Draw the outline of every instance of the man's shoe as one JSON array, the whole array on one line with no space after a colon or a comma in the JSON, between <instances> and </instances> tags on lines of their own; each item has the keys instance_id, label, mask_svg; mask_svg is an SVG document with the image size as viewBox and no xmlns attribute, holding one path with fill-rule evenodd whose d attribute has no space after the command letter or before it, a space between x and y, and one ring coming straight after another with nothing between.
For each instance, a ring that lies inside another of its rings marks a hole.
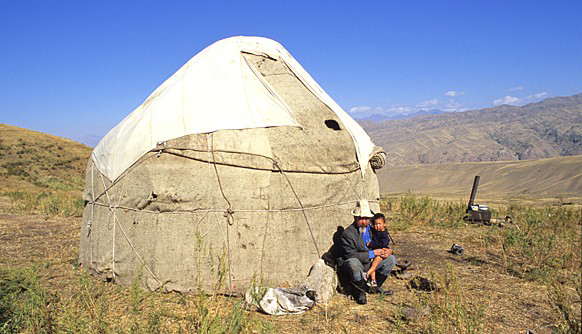
<instances>
[{"instance_id":1,"label":"man's shoe","mask_svg":"<svg viewBox=\"0 0 582 334\"><path fill-rule=\"evenodd\" d=\"M369 292L367 282L363 280L359 280L361 281L352 281L352 285L355 290L358 290L365 293Z\"/></svg>"},{"instance_id":2,"label":"man's shoe","mask_svg":"<svg viewBox=\"0 0 582 334\"><path fill-rule=\"evenodd\" d=\"M367 282L367 289L368 293L372 294L377 293L376 290L378 286L376 281L374 280L372 280Z\"/></svg>"},{"instance_id":3,"label":"man's shoe","mask_svg":"<svg viewBox=\"0 0 582 334\"><path fill-rule=\"evenodd\" d=\"M386 281L388 277L384 275L380 274L382 273L377 273L376 278L377 286L379 287L383 286L384 282Z\"/></svg>"},{"instance_id":4,"label":"man's shoe","mask_svg":"<svg viewBox=\"0 0 582 334\"><path fill-rule=\"evenodd\" d=\"M378 287L375 289L375 293L385 296L391 296L395 293L391 290L385 290L380 287Z\"/></svg>"},{"instance_id":5,"label":"man's shoe","mask_svg":"<svg viewBox=\"0 0 582 334\"><path fill-rule=\"evenodd\" d=\"M367 298L366 293L359 291L358 290L354 296L355 301L359 304L362 305L367 304Z\"/></svg>"},{"instance_id":6,"label":"man's shoe","mask_svg":"<svg viewBox=\"0 0 582 334\"><path fill-rule=\"evenodd\" d=\"M367 287L366 282L363 280L359 281L354 281L352 282L353 292L353 296L355 300L358 304L362 305L367 303L367 295L366 297Z\"/></svg>"}]
</instances>

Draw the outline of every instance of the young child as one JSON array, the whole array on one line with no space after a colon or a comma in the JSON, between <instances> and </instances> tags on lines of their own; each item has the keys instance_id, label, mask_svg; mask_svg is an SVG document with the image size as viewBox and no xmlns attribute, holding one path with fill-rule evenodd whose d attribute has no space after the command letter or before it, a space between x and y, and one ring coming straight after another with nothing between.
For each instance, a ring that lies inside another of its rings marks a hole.
<instances>
[{"instance_id":1,"label":"young child","mask_svg":"<svg viewBox=\"0 0 582 334\"><path fill-rule=\"evenodd\" d=\"M388 233L385 226L385 216L381 213L376 213L372 219L371 240L367 245L370 250L386 248L389 248L389 238ZM377 287L376 278L376 270L382 260L381 256L376 256L373 260L370 268L367 273L367 276L370 280L370 287Z\"/></svg>"}]
</instances>

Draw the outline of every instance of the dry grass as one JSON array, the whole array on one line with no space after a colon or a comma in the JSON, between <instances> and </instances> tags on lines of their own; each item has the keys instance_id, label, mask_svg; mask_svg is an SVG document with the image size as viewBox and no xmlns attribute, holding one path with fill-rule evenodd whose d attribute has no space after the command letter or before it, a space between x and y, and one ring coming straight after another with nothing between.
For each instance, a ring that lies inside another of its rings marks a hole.
<instances>
[{"instance_id":1,"label":"dry grass","mask_svg":"<svg viewBox=\"0 0 582 334\"><path fill-rule=\"evenodd\" d=\"M82 216L84 203L76 192L53 192L49 191L37 192L27 192L16 191L0 193L0 195L9 199L9 205L0 209L0 212L4 211L8 213L25 214L38 214L50 216L74 216L78 217Z\"/></svg>"},{"instance_id":2,"label":"dry grass","mask_svg":"<svg viewBox=\"0 0 582 334\"><path fill-rule=\"evenodd\" d=\"M388 284L396 293L391 297L370 296L368 305L361 306L341 295L335 296L329 305L319 306L303 315L271 317L244 308L241 299L216 295L164 294L140 290L136 284L128 288L97 280L77 266L79 218L51 218L46 220L39 216L0 215L0 306L3 317L0 332L18 332L157 333L161 332L234 333L302 332L349 333L364 330L376 332L417 333L478 333L519 332L529 328L539 333L566 333L580 331L580 232L582 212L563 208L536 209L517 207L497 209L513 214L516 225L505 228L466 225L461 220L463 205L410 196L383 201L384 209L391 217L391 230L396 242L395 249L399 258L412 260L416 266L410 273L430 278L441 288L431 294L407 288L407 281L391 278ZM445 252L453 242L464 245L467 254L460 257ZM411 308L419 314L412 318L403 316Z\"/></svg>"}]
</instances>

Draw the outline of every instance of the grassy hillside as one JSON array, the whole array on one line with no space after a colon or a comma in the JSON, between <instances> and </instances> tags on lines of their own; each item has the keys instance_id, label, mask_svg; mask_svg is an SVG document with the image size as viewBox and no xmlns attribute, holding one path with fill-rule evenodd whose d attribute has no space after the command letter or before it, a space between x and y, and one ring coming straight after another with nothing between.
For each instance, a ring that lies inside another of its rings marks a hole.
<instances>
[{"instance_id":1,"label":"grassy hillside","mask_svg":"<svg viewBox=\"0 0 582 334\"><path fill-rule=\"evenodd\" d=\"M463 112L424 116L403 120L379 122L361 122L376 144L383 147L388 154L392 165L428 164L435 163L518 160L528 160L582 154L582 93L568 97L557 97L519 107L505 105L493 108Z\"/></svg>"},{"instance_id":2,"label":"grassy hillside","mask_svg":"<svg viewBox=\"0 0 582 334\"><path fill-rule=\"evenodd\" d=\"M423 194L458 196L468 198L475 175L481 175L481 183L478 196L493 198L520 197L527 198L568 197L582 197L582 155L567 157L562 157L528 161L476 162L433 165L419 165L385 168L379 171L380 188L383 193L401 193L410 191Z\"/></svg>"},{"instance_id":3,"label":"grassy hillside","mask_svg":"<svg viewBox=\"0 0 582 334\"><path fill-rule=\"evenodd\" d=\"M82 190L84 172L91 148L71 140L4 124L0 124L0 165L1 185L3 189L50 190Z\"/></svg>"},{"instance_id":4,"label":"grassy hillside","mask_svg":"<svg viewBox=\"0 0 582 334\"><path fill-rule=\"evenodd\" d=\"M37 209L46 213L61 213L64 209L68 212L75 212L78 205L71 203L79 200L84 181L84 172L91 148L71 140L0 123L0 197L3 197L2 206L7 206L16 211L28 211Z\"/></svg>"}]
</instances>

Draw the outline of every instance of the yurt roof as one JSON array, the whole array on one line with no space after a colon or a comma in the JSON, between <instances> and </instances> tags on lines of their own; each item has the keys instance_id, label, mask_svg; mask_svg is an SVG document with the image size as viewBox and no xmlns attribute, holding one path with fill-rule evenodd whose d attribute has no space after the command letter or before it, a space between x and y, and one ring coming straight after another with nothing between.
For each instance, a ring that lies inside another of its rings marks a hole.
<instances>
[{"instance_id":1,"label":"yurt roof","mask_svg":"<svg viewBox=\"0 0 582 334\"><path fill-rule=\"evenodd\" d=\"M241 53L248 53L267 56L284 62L305 86L338 116L354 140L358 162L363 168L367 163L374 146L369 137L361 127L326 93L281 44L268 38L239 36L224 39L210 45L192 58L153 92L145 101L117 125L98 143L92 154L92 158L97 168L112 181L117 179L122 173L149 151L155 148L158 143L192 134L207 133L219 130L287 126L301 127L293 117L293 112L261 76L247 62Z\"/></svg>"}]
</instances>

